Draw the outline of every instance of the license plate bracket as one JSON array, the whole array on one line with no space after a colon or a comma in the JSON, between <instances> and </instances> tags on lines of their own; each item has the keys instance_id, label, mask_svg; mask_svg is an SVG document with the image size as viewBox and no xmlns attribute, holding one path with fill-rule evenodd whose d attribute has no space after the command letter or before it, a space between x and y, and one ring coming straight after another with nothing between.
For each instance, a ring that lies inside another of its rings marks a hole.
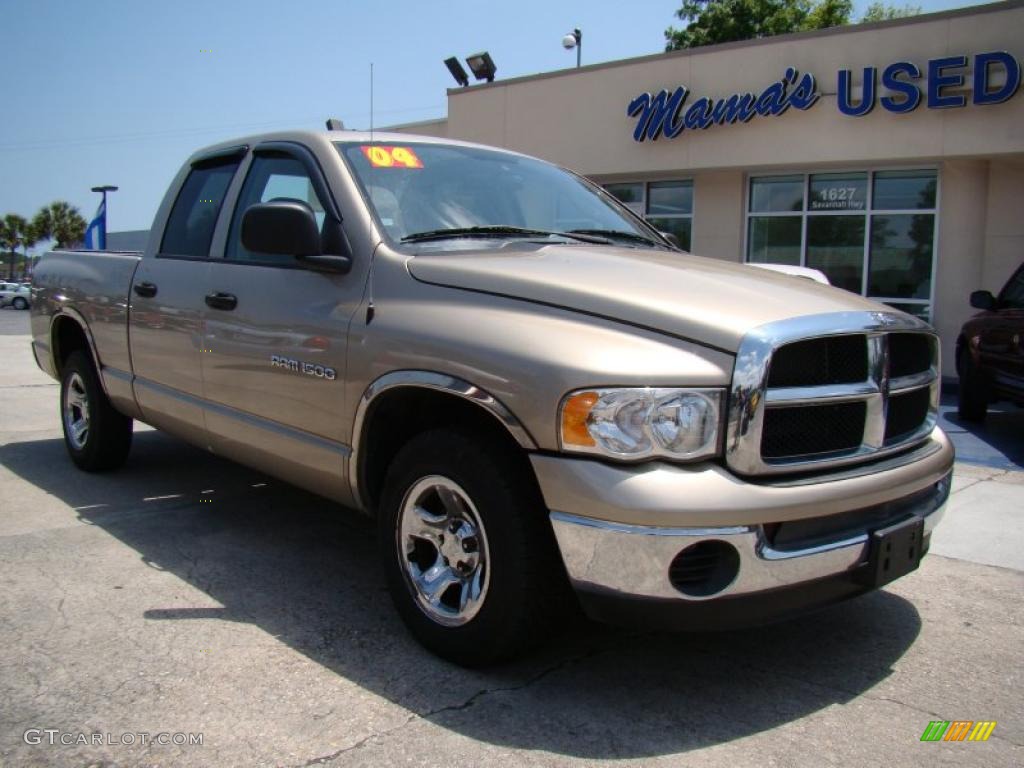
<instances>
[{"instance_id":1,"label":"license plate bracket","mask_svg":"<svg viewBox=\"0 0 1024 768\"><path fill-rule=\"evenodd\" d=\"M860 571L861 581L871 587L878 588L917 569L923 555L924 519L916 516L906 520L871 532L869 543L869 553L867 563Z\"/></svg>"}]
</instances>

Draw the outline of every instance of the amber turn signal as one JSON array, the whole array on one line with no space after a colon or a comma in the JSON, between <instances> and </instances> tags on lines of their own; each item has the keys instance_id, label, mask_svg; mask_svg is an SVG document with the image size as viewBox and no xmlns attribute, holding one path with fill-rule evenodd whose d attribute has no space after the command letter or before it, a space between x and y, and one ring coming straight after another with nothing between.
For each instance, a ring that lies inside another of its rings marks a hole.
<instances>
[{"instance_id":1,"label":"amber turn signal","mask_svg":"<svg viewBox=\"0 0 1024 768\"><path fill-rule=\"evenodd\" d=\"M583 391L573 395L564 402L561 417L561 434L563 444L570 445L591 447L597 445L588 430L587 423L590 412L599 399L599 393L592 391Z\"/></svg>"}]
</instances>

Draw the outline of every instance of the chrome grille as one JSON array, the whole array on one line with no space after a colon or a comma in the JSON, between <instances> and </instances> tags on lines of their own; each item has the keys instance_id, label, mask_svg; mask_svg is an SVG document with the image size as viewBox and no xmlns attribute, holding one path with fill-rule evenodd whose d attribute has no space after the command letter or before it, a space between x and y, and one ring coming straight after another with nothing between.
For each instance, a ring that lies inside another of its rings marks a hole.
<instances>
[{"instance_id":1,"label":"chrome grille","mask_svg":"<svg viewBox=\"0 0 1024 768\"><path fill-rule=\"evenodd\" d=\"M910 446L928 437L935 425L938 402L939 375L937 338L928 324L907 315L884 312L854 312L812 316L761 326L745 337L738 352L730 400L726 459L731 469L744 474L773 474L814 470L866 461Z\"/></svg>"}]
</instances>

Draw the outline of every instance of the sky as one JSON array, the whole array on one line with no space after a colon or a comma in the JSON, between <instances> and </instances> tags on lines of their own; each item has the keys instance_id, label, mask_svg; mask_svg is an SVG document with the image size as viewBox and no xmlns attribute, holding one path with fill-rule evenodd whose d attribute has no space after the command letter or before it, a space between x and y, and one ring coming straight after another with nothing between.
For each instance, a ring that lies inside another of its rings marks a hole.
<instances>
[{"instance_id":1,"label":"sky","mask_svg":"<svg viewBox=\"0 0 1024 768\"><path fill-rule=\"evenodd\" d=\"M575 66L576 53L562 48L561 38L577 26L583 31L583 65L663 52L665 28L673 24L680 0L517 0L491 3L460 0L391 0L385 4L353 0L177 0L157 3L150 0L0 0L0 215L16 212L28 218L51 200L66 199L90 220L100 200L90 187L110 183L120 188L108 198L108 231L148 229L167 186L185 159L198 148L237 136L279 129L322 129L328 116L341 118L349 128L367 128L370 122L370 64L374 73L374 123L377 127L446 116L446 89L455 85L442 60L487 49L496 63L498 80ZM927 12L972 4L970 0L915 0ZM855 18L862 14L868 0L855 0Z\"/></svg>"}]
</instances>

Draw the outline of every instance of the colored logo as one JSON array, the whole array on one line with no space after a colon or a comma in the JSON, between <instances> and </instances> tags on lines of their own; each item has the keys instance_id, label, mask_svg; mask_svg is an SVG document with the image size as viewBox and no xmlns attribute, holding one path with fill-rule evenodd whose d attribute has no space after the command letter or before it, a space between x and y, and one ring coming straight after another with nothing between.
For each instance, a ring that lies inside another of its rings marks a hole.
<instances>
[{"instance_id":1,"label":"colored logo","mask_svg":"<svg viewBox=\"0 0 1024 768\"><path fill-rule=\"evenodd\" d=\"M996 725L996 721L931 721L925 729L920 739L922 741L987 741L992 733Z\"/></svg>"}]
</instances>

